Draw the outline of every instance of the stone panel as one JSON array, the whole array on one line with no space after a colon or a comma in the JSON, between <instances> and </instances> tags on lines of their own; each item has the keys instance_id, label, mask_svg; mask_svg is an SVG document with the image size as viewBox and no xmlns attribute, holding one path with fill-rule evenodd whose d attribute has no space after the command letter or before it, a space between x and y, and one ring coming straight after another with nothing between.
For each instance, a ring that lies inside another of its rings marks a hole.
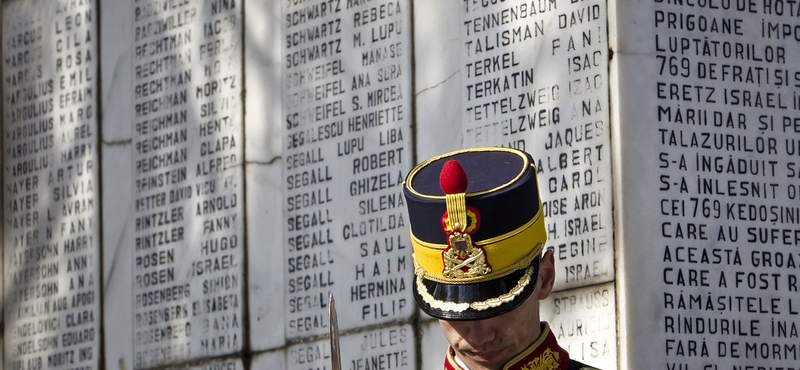
<instances>
[{"instance_id":1,"label":"stone panel","mask_svg":"<svg viewBox=\"0 0 800 370\"><path fill-rule=\"evenodd\" d=\"M40 368L63 369L76 367L97 368L101 356L100 267L99 252L101 224L100 220L97 106L97 13L93 2L82 3L28 2L17 1L3 3L3 137L4 319L5 367L9 369L29 369Z\"/></svg>"},{"instance_id":2,"label":"stone panel","mask_svg":"<svg viewBox=\"0 0 800 370\"><path fill-rule=\"evenodd\" d=\"M281 32L281 11L282 1L253 1L246 4L244 37L245 69L245 127L245 172L248 203L246 224L248 243L247 255L248 260L257 262L248 264L248 293L250 345L253 351L268 350L285 346L284 326L285 318L283 298L285 287L283 270L285 265L283 228L284 220L282 210L283 162L281 157L283 120L281 110L282 41Z\"/></svg>"},{"instance_id":3,"label":"stone panel","mask_svg":"<svg viewBox=\"0 0 800 370\"><path fill-rule=\"evenodd\" d=\"M102 137L101 145L102 173L114 175L104 176L103 188L114 190L102 192L103 214L117 214L104 219L102 236L103 276L103 311L114 313L103 315L103 328L104 368L132 369L134 365L133 344L133 276L134 230L130 227L135 204L134 182L132 133L133 121L133 56L132 17L127 16L133 11L131 5L119 2L106 2L99 10L102 21L100 25L103 37L99 38L102 61L100 68L101 112L113 112L112 120L102 120L100 133Z\"/></svg>"},{"instance_id":4,"label":"stone panel","mask_svg":"<svg viewBox=\"0 0 800 370\"><path fill-rule=\"evenodd\" d=\"M797 331L800 303L797 298L797 260L800 242L797 171L800 104L795 91L800 84L800 72L795 63L800 54L797 42L797 9L790 10L787 3L769 1L657 2L613 9L617 25L614 44L617 49L614 71L619 77L619 86L613 93L620 112L613 131L617 133L619 180L620 263L624 265L617 293L620 297L622 367L639 368L658 363L674 369L737 369L794 367L798 362Z\"/></svg>"},{"instance_id":5,"label":"stone panel","mask_svg":"<svg viewBox=\"0 0 800 370\"><path fill-rule=\"evenodd\" d=\"M190 370L244 370L244 366L242 360L238 358L220 358L209 361L200 364L181 367L175 367L178 368Z\"/></svg>"},{"instance_id":6,"label":"stone panel","mask_svg":"<svg viewBox=\"0 0 800 370\"><path fill-rule=\"evenodd\" d=\"M556 291L614 280L611 204L611 171L608 92L608 48L605 3L596 1L567 2L547 1L465 2L460 10L462 21L461 39L462 85L461 91L463 147L495 146L512 147L530 152L536 161L548 237L547 247L554 249L557 262Z\"/></svg>"},{"instance_id":7,"label":"stone panel","mask_svg":"<svg viewBox=\"0 0 800 370\"><path fill-rule=\"evenodd\" d=\"M131 34L133 54L133 130L134 211L129 226L133 232L133 302L134 368L145 368L234 353L244 349L243 323L245 260L242 97L242 4L233 1L193 2L139 1L132 6L133 28Z\"/></svg>"},{"instance_id":8,"label":"stone panel","mask_svg":"<svg viewBox=\"0 0 800 370\"><path fill-rule=\"evenodd\" d=\"M410 280L413 270L401 182L412 165L410 31L410 9L408 1L289 2L283 7L284 59L283 69L284 159L284 215L286 303L286 336L293 339L328 333L328 293L333 292L340 306L339 321L343 330L410 318L414 308L410 293Z\"/></svg>"},{"instance_id":9,"label":"stone panel","mask_svg":"<svg viewBox=\"0 0 800 370\"><path fill-rule=\"evenodd\" d=\"M421 330L421 346L420 344L421 369L435 369L443 366L445 359L447 349L449 345L442 332L441 327L438 321L427 321L420 324Z\"/></svg>"},{"instance_id":10,"label":"stone panel","mask_svg":"<svg viewBox=\"0 0 800 370\"><path fill-rule=\"evenodd\" d=\"M347 334L340 337L341 358L342 368L349 369L371 369L375 368L408 369L415 368L416 358L414 354L414 331L410 325L400 325L396 326L389 326L357 333ZM286 368L290 370L328 368L331 364L331 349L330 340L326 339L288 346L287 353Z\"/></svg>"},{"instance_id":11,"label":"stone panel","mask_svg":"<svg viewBox=\"0 0 800 370\"><path fill-rule=\"evenodd\" d=\"M547 321L560 345L568 351L571 358L602 369L617 369L616 303L615 288L612 282L604 284L552 293L550 297L541 303L541 310L542 320Z\"/></svg>"},{"instance_id":12,"label":"stone panel","mask_svg":"<svg viewBox=\"0 0 800 370\"><path fill-rule=\"evenodd\" d=\"M254 350L283 347L286 343L283 328L285 324L285 304L282 299L285 285L282 272L285 264L281 247L281 239L276 238L281 232L276 232L277 226L282 224L281 199L272 195L280 194L281 180L281 166L277 163L270 165L248 164L246 174L248 197L247 215L250 223L248 229L248 260L253 262L248 264L248 290L250 340ZM275 225L275 227L265 227L265 225Z\"/></svg>"},{"instance_id":13,"label":"stone panel","mask_svg":"<svg viewBox=\"0 0 800 370\"><path fill-rule=\"evenodd\" d=\"M285 363L286 357L283 350L272 352L263 352L254 356L249 369L264 369L268 368L281 369L285 369L286 367Z\"/></svg>"},{"instance_id":14,"label":"stone panel","mask_svg":"<svg viewBox=\"0 0 800 370\"><path fill-rule=\"evenodd\" d=\"M414 2L414 49L415 59L424 62L416 63L414 67L415 95L416 99L414 112L416 120L415 148L418 162L451 151L462 149L461 136L461 79L464 74L460 60L460 35L462 24L459 15L462 3L447 1Z\"/></svg>"}]
</instances>

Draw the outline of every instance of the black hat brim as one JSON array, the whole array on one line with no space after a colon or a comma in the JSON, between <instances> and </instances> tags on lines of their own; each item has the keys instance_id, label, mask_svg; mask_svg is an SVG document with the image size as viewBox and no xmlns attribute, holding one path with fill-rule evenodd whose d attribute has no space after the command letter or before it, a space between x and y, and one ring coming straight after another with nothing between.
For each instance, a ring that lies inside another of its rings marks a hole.
<instances>
[{"instance_id":1,"label":"black hat brim","mask_svg":"<svg viewBox=\"0 0 800 370\"><path fill-rule=\"evenodd\" d=\"M446 284L433 281L422 278L422 284L436 301L459 303L470 303L487 301L508 293L518 285L528 269L524 268L502 277L488 281L470 284ZM540 258L536 257L528 267L533 269L529 283L524 287L522 291L509 302L503 303L495 307L491 307L481 310L477 310L470 307L462 311L453 311L436 308L427 303L418 291L417 285L413 284L413 294L419 306L426 314L441 320L456 321L481 320L501 315L514 309L524 302L536 288L539 271Z\"/></svg>"}]
</instances>

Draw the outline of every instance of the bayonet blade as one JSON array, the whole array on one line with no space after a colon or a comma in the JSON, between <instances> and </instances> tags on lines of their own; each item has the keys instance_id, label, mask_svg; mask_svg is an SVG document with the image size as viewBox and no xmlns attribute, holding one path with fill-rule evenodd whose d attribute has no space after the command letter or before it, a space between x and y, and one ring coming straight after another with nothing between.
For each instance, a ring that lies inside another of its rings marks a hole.
<instances>
[{"instance_id":1,"label":"bayonet blade","mask_svg":"<svg viewBox=\"0 0 800 370\"><path fill-rule=\"evenodd\" d=\"M335 302L332 292L329 295L329 325L331 352L332 370L341 370L341 357L338 332L338 322L336 313Z\"/></svg>"}]
</instances>

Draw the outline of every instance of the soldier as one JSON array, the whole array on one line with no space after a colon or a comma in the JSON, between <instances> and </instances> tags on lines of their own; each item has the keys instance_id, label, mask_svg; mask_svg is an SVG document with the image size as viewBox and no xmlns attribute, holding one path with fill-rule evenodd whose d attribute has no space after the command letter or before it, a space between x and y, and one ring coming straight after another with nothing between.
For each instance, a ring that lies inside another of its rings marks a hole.
<instances>
[{"instance_id":1,"label":"soldier","mask_svg":"<svg viewBox=\"0 0 800 370\"><path fill-rule=\"evenodd\" d=\"M416 166L407 176L404 187L409 215L415 272L413 291L417 303L423 311L439 320L449 344L444 369L482 370L487 369L593 369L569 358L569 353L560 347L546 322L540 322L539 301L548 297L554 285L555 273L553 251L544 252L546 233L534 162L526 152L504 148L485 148L456 151L430 159Z\"/></svg>"}]
</instances>

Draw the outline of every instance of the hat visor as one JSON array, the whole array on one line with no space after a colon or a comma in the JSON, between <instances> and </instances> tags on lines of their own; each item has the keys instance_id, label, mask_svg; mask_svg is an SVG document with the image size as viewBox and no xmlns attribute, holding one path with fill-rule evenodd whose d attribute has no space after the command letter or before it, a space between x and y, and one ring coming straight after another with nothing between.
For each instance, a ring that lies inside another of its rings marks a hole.
<instances>
[{"instance_id":1,"label":"hat visor","mask_svg":"<svg viewBox=\"0 0 800 370\"><path fill-rule=\"evenodd\" d=\"M450 284L435 282L418 276L414 278L421 280L419 284L414 284L413 293L420 308L427 314L437 319L457 321L476 320L494 317L513 310L528 298L535 289L538 278L540 257L536 257L528 267L499 278L483 282L468 284ZM419 292L423 288L426 292Z\"/></svg>"}]
</instances>

